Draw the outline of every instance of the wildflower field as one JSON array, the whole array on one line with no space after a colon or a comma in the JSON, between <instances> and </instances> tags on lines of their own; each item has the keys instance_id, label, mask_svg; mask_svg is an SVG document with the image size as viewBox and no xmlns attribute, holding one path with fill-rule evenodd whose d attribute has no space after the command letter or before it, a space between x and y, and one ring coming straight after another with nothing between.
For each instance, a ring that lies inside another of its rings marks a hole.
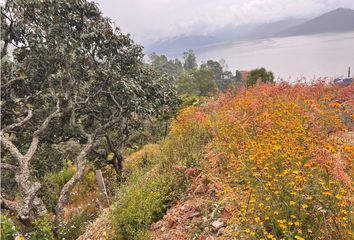
<instances>
[{"instance_id":1,"label":"wildflower field","mask_svg":"<svg viewBox=\"0 0 354 240\"><path fill-rule=\"evenodd\" d=\"M171 125L171 134L175 143L186 144L191 137L202 135L204 152L205 159L204 166L208 165L207 161L216 161L222 173L222 189L218 191L218 198L230 215L224 235L225 239L354 239L354 197L353 193L354 157L353 132L354 85L340 86L322 83L293 85L283 83L275 85L259 84L251 88L227 93L213 98L207 103L198 107L188 107L181 111ZM186 160L196 157L185 155Z\"/></svg>"}]
</instances>

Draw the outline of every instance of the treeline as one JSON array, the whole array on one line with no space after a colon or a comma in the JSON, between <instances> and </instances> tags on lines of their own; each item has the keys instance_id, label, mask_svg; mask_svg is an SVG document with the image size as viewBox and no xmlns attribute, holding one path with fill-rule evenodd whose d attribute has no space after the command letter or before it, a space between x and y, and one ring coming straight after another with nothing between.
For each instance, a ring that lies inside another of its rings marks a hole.
<instances>
[{"instance_id":1,"label":"treeline","mask_svg":"<svg viewBox=\"0 0 354 240\"><path fill-rule=\"evenodd\" d=\"M225 92L229 87L252 86L259 80L263 82L274 83L274 74L270 71L268 71L264 68L260 68L244 71L245 75L243 77L240 70L236 70L235 73L229 70L225 60L221 59L220 61L210 60L202 62L198 67L197 58L192 49L183 53L183 62L177 58L173 59L169 59L164 55L159 55L155 53L150 54L149 59L149 64L155 69L162 74L167 74L174 78L174 82L177 88L177 92L182 98L188 96L206 96L218 92Z\"/></svg>"},{"instance_id":2,"label":"treeline","mask_svg":"<svg viewBox=\"0 0 354 240\"><path fill-rule=\"evenodd\" d=\"M192 50L189 50L183 53L183 61L177 59L169 59L164 55L159 55L153 52L149 57L151 66L153 67L161 73L164 73L174 77L175 83L177 87L177 91L179 95L186 95L207 96L219 90L224 91L232 84L240 84L242 80L240 71L236 71L234 75L230 70L227 70L227 66L224 60L217 61L211 60L204 62L199 66L198 65L196 56Z\"/></svg>"}]
</instances>

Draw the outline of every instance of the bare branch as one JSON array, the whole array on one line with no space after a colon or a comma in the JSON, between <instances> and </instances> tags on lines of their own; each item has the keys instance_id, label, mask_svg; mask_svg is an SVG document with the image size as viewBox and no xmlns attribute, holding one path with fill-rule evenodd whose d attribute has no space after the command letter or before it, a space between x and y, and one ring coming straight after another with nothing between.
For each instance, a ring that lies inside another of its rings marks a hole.
<instances>
[{"instance_id":1,"label":"bare branch","mask_svg":"<svg viewBox=\"0 0 354 240\"><path fill-rule=\"evenodd\" d=\"M70 124L71 126L79 131L81 135L85 136L87 139L90 138L90 134L89 134L84 130L82 125L76 123L76 115L75 110L73 107L71 111Z\"/></svg>"},{"instance_id":2,"label":"bare branch","mask_svg":"<svg viewBox=\"0 0 354 240\"><path fill-rule=\"evenodd\" d=\"M39 140L39 135L48 127L49 123L53 118L58 116L59 114L60 109L59 105L59 101L57 101L56 110L46 118L39 128L34 132L31 144L25 156L26 158L31 159L35 152L38 146Z\"/></svg>"},{"instance_id":3,"label":"bare branch","mask_svg":"<svg viewBox=\"0 0 354 240\"><path fill-rule=\"evenodd\" d=\"M84 174L84 172L86 161L86 157L90 150L93 148L94 144L94 139L92 135L88 135L88 140L84 147L81 151L77 157L75 162L77 166L77 170L73 176L71 178L63 187L60 194L57 204L55 208L56 218L56 222L59 223L62 221L62 217L63 209L67 203L69 195L71 191L82 178Z\"/></svg>"},{"instance_id":4,"label":"bare branch","mask_svg":"<svg viewBox=\"0 0 354 240\"><path fill-rule=\"evenodd\" d=\"M2 198L1 201L1 208L7 209L11 211L15 211L16 212L19 208L20 204L18 202L5 199Z\"/></svg>"},{"instance_id":5,"label":"bare branch","mask_svg":"<svg viewBox=\"0 0 354 240\"><path fill-rule=\"evenodd\" d=\"M32 110L28 110L27 112L28 112L27 116L25 118L18 122L10 125L2 129L0 132L1 135L6 132L11 130L17 127L21 126L29 120L30 120L33 115Z\"/></svg>"},{"instance_id":6,"label":"bare branch","mask_svg":"<svg viewBox=\"0 0 354 240\"><path fill-rule=\"evenodd\" d=\"M0 166L3 170L4 169L10 170L15 172L19 170L18 166L17 166L10 164L5 163L1 163Z\"/></svg>"},{"instance_id":7,"label":"bare branch","mask_svg":"<svg viewBox=\"0 0 354 240\"><path fill-rule=\"evenodd\" d=\"M4 147L5 149L9 151L12 156L18 161L19 161L20 164L23 163L24 156L20 153L16 146L9 140L5 138L5 137L1 135L0 137L1 143Z\"/></svg>"}]
</instances>

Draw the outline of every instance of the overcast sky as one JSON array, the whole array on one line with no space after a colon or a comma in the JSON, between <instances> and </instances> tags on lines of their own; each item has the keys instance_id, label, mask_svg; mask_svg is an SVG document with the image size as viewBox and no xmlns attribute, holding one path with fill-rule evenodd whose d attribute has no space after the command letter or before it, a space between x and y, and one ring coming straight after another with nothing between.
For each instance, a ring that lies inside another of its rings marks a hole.
<instances>
[{"instance_id":1,"label":"overcast sky","mask_svg":"<svg viewBox=\"0 0 354 240\"><path fill-rule=\"evenodd\" d=\"M137 42L144 44L162 38L171 37L183 34L189 35L194 34L206 34L224 26L231 24L236 26L250 23L267 22L275 20L279 20L288 17L312 17L339 7L351 8L354 9L354 0L95 0L104 14L109 17L126 33L131 33L133 37Z\"/></svg>"}]
</instances>

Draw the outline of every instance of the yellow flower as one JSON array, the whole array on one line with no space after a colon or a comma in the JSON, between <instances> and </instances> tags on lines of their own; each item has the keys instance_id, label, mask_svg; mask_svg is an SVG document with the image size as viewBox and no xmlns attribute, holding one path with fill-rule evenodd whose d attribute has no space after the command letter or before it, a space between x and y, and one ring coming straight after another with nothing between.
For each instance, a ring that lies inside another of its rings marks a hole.
<instances>
[{"instance_id":1,"label":"yellow flower","mask_svg":"<svg viewBox=\"0 0 354 240\"><path fill-rule=\"evenodd\" d=\"M336 199L341 200L342 199L342 195L338 194L336 194L335 197Z\"/></svg>"},{"instance_id":2,"label":"yellow flower","mask_svg":"<svg viewBox=\"0 0 354 240\"><path fill-rule=\"evenodd\" d=\"M325 191L321 194L328 196L331 196L333 194L329 191Z\"/></svg>"},{"instance_id":3,"label":"yellow flower","mask_svg":"<svg viewBox=\"0 0 354 240\"><path fill-rule=\"evenodd\" d=\"M341 213L345 214L349 213L347 211L343 209L342 211L341 209Z\"/></svg>"},{"instance_id":4,"label":"yellow flower","mask_svg":"<svg viewBox=\"0 0 354 240\"><path fill-rule=\"evenodd\" d=\"M296 204L296 202L292 201L290 201L290 206L292 206Z\"/></svg>"},{"instance_id":5,"label":"yellow flower","mask_svg":"<svg viewBox=\"0 0 354 240\"><path fill-rule=\"evenodd\" d=\"M16 236L15 240L26 240L24 236L20 235Z\"/></svg>"},{"instance_id":6,"label":"yellow flower","mask_svg":"<svg viewBox=\"0 0 354 240\"><path fill-rule=\"evenodd\" d=\"M267 238L272 239L275 237L271 234L267 234Z\"/></svg>"},{"instance_id":7,"label":"yellow flower","mask_svg":"<svg viewBox=\"0 0 354 240\"><path fill-rule=\"evenodd\" d=\"M300 206L304 209L308 208L308 205L307 204L303 204Z\"/></svg>"},{"instance_id":8,"label":"yellow flower","mask_svg":"<svg viewBox=\"0 0 354 240\"><path fill-rule=\"evenodd\" d=\"M295 239L300 240L306 240L300 236L296 235L295 234Z\"/></svg>"}]
</instances>

